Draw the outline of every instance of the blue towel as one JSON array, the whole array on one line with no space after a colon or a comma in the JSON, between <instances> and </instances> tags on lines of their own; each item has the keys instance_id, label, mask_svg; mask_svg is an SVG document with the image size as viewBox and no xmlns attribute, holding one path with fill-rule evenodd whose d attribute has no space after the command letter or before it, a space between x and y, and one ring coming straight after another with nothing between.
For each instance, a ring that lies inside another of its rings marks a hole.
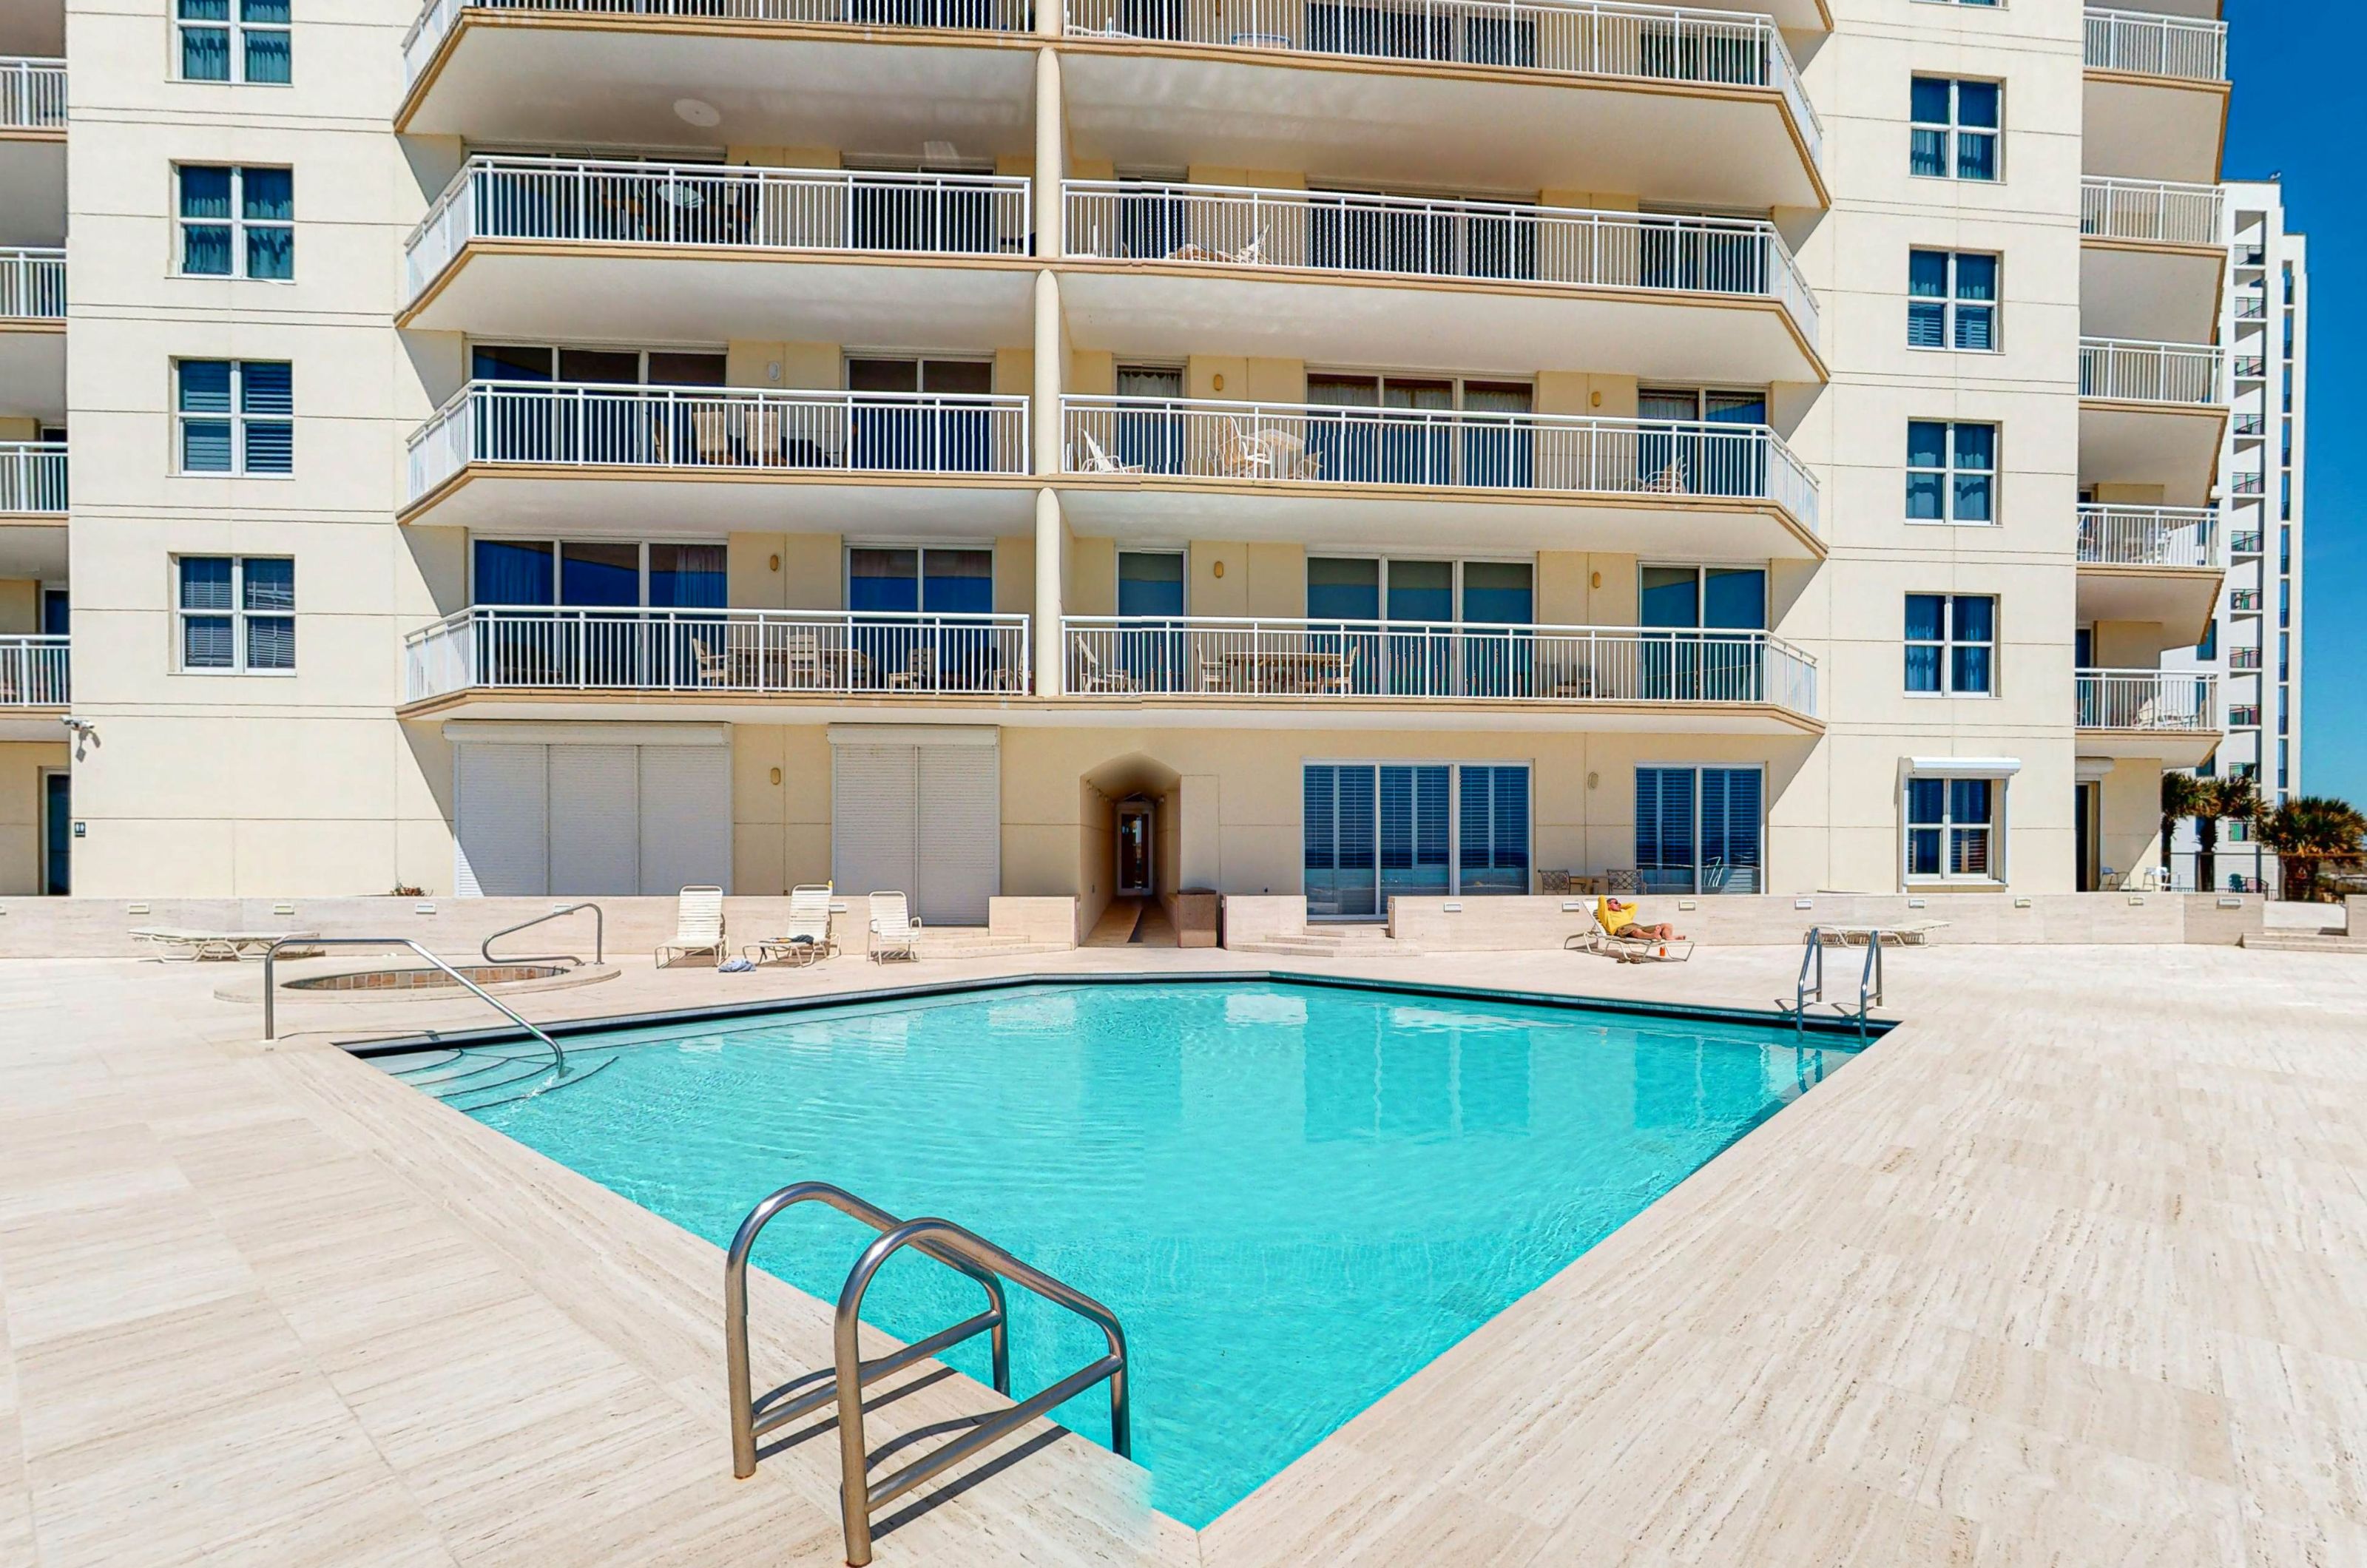
<instances>
[{"instance_id":1,"label":"blue towel","mask_svg":"<svg viewBox=\"0 0 2367 1568\"><path fill-rule=\"evenodd\" d=\"M728 959L717 966L717 973L742 973L753 971L756 966L752 961L742 955Z\"/></svg>"}]
</instances>

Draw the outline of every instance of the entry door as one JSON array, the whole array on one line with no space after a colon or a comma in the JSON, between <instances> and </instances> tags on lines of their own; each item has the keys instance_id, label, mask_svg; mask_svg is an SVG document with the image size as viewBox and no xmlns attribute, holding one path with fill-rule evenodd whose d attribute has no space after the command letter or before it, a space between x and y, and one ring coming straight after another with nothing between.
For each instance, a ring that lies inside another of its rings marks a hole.
<instances>
[{"instance_id":1,"label":"entry door","mask_svg":"<svg viewBox=\"0 0 2367 1568\"><path fill-rule=\"evenodd\" d=\"M1149 806L1127 805L1119 807L1116 825L1116 893L1126 896L1149 895L1152 890L1152 815Z\"/></svg>"},{"instance_id":2,"label":"entry door","mask_svg":"<svg viewBox=\"0 0 2367 1568\"><path fill-rule=\"evenodd\" d=\"M70 774L62 771L43 773L44 801L44 892L51 896L68 896L71 892L72 817Z\"/></svg>"},{"instance_id":3,"label":"entry door","mask_svg":"<svg viewBox=\"0 0 2367 1568\"><path fill-rule=\"evenodd\" d=\"M2099 852L2097 798L2101 786L2092 783L2075 785L2076 891L2086 892L2096 890L2098 882Z\"/></svg>"}]
</instances>

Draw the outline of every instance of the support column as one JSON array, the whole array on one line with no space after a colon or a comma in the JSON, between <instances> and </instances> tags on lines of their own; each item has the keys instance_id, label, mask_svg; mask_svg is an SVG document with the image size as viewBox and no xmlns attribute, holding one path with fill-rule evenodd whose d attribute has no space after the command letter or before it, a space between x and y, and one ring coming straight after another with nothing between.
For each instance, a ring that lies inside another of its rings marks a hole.
<instances>
[{"instance_id":1,"label":"support column","mask_svg":"<svg viewBox=\"0 0 2367 1568\"><path fill-rule=\"evenodd\" d=\"M1039 49L1036 59L1035 156L1032 189L1033 216L1036 233L1036 254L1040 259L1056 260L1064 254L1063 234L1064 203L1062 186L1065 172L1065 126L1060 61L1057 52L1049 47ZM1036 0L1040 9L1048 0Z\"/></svg>"},{"instance_id":2,"label":"support column","mask_svg":"<svg viewBox=\"0 0 2367 1568\"><path fill-rule=\"evenodd\" d=\"M1036 507L1034 659L1036 695L1059 697L1065 691L1065 654L1061 626L1065 599L1065 525L1057 493L1048 486L1036 491Z\"/></svg>"}]
</instances>

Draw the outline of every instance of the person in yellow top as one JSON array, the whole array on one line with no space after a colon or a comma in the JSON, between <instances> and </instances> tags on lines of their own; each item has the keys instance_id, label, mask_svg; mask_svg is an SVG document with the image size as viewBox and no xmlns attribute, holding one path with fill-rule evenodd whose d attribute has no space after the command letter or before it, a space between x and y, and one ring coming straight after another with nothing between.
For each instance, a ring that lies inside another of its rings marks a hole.
<instances>
[{"instance_id":1,"label":"person in yellow top","mask_svg":"<svg viewBox=\"0 0 2367 1568\"><path fill-rule=\"evenodd\" d=\"M1668 922L1640 926L1637 919L1637 905L1625 903L1614 897L1603 897L1598 901L1597 917L1605 933L1612 936L1660 942L1683 940Z\"/></svg>"}]
</instances>

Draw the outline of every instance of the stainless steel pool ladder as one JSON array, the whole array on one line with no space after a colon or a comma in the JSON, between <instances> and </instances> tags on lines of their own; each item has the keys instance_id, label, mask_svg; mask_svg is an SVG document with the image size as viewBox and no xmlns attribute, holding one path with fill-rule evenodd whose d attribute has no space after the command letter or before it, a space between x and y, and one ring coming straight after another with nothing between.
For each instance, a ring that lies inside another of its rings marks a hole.
<instances>
[{"instance_id":1,"label":"stainless steel pool ladder","mask_svg":"<svg viewBox=\"0 0 2367 1568\"><path fill-rule=\"evenodd\" d=\"M1804 1030L1807 1009L1813 1005L1833 1005L1838 1016L1846 1019L1852 1016L1845 1003L1828 1003L1824 994L1824 929L1812 927L1806 935L1804 953L1791 1011L1796 1031ZM1868 1034L1870 1009L1883 1003L1882 931L1869 930L1866 960L1861 976L1854 1017L1862 1040Z\"/></svg>"},{"instance_id":2,"label":"stainless steel pool ladder","mask_svg":"<svg viewBox=\"0 0 2367 1568\"><path fill-rule=\"evenodd\" d=\"M410 939L366 937L329 938L304 936L284 938L272 943L266 953L263 968L264 1039L276 1040L276 963L280 949L286 945L304 949L340 946L401 947L408 949L493 1008L542 1044L550 1054L551 1081L516 1098L528 1098L569 1077L571 1070L565 1053L555 1039L417 942ZM547 1069L537 1067L536 1073L497 1083L454 1089L437 1098L450 1098L508 1088ZM516 1060L513 1057L499 1056L480 1072Z\"/></svg>"},{"instance_id":3,"label":"stainless steel pool ladder","mask_svg":"<svg viewBox=\"0 0 2367 1568\"><path fill-rule=\"evenodd\" d=\"M965 1228L936 1217L901 1221L870 1202L827 1183L810 1181L787 1186L765 1198L743 1219L726 1256L725 1328L734 1475L743 1480L756 1472L760 1436L834 1402L840 1441L843 1523L848 1563L857 1568L871 1562L871 1514L883 1506L1105 1379L1110 1386L1112 1449L1130 1458L1127 1357L1123 1329L1110 1309ZM983 1333L989 1335L993 1384L999 1394L1011 1396L1005 1279L1089 1320L1104 1333L1107 1354L877 1483L871 1481L864 1431L863 1386ZM833 1319L833 1363L758 1398L753 1389L747 1327L747 1274L750 1256L764 1226L788 1207L810 1201L823 1202L882 1233L859 1257L839 1294ZM873 1277L892 1255L908 1245L977 1280L988 1297L987 1310L872 1361L859 1359L859 1309ZM792 1397L789 1391L826 1373L829 1380Z\"/></svg>"},{"instance_id":4,"label":"stainless steel pool ladder","mask_svg":"<svg viewBox=\"0 0 2367 1568\"><path fill-rule=\"evenodd\" d=\"M492 933L481 943L481 954L487 964L528 964L566 962L581 965L582 958L572 953L496 959L490 950L493 941L588 908L595 916L595 953L593 962L597 964L605 962L605 913L597 903L586 901L556 907L545 913Z\"/></svg>"}]
</instances>

